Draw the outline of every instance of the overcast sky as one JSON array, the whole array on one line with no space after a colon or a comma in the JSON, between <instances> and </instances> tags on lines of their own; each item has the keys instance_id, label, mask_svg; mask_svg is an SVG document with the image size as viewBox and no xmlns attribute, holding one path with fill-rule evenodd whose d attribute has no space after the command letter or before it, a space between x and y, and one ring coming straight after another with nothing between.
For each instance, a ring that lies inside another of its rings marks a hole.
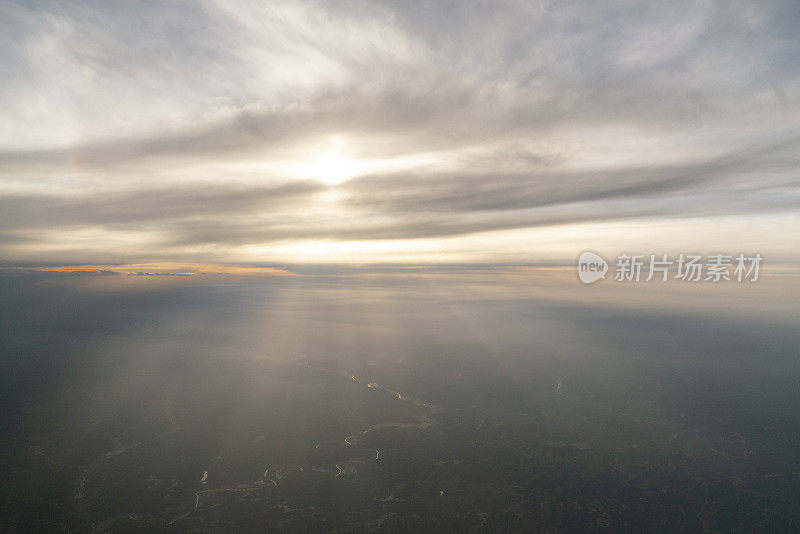
<instances>
[{"instance_id":1,"label":"overcast sky","mask_svg":"<svg viewBox=\"0 0 800 534\"><path fill-rule=\"evenodd\" d=\"M98 264L179 261L256 263L339 262L571 262L580 250L663 252L762 252L775 261L800 263L800 109L800 9L797 2L539 2L421 1L235 2L80 1L68 2L5 2L0 15L0 256L5 262Z\"/></svg>"}]
</instances>

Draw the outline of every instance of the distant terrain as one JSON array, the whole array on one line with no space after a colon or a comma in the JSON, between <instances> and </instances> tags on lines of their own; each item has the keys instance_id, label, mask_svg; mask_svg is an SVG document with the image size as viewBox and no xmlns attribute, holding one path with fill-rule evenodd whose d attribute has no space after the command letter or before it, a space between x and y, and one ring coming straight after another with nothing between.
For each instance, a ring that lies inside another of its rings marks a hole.
<instances>
[{"instance_id":1,"label":"distant terrain","mask_svg":"<svg viewBox=\"0 0 800 534\"><path fill-rule=\"evenodd\" d=\"M675 532L800 532L800 329L789 311L797 300L793 282L764 280L761 294L733 294L714 288L704 295L682 295L657 308L633 290L609 306L595 288L578 288L572 278L463 272L410 275L319 274L271 279L15 273L0 274L0 531L146 532L203 531L220 532L408 532L412 531Z\"/></svg>"}]
</instances>

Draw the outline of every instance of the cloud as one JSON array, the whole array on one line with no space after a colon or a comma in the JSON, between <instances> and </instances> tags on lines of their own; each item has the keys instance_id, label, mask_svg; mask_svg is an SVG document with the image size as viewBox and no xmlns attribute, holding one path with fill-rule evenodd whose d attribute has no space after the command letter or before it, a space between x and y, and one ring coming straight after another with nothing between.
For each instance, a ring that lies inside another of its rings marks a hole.
<instances>
[{"instance_id":1,"label":"cloud","mask_svg":"<svg viewBox=\"0 0 800 534\"><path fill-rule=\"evenodd\" d=\"M775 144L744 149L706 161L656 166L573 171L536 169L526 172L507 173L392 175L362 177L346 184L346 189L353 193L350 203L390 212L443 212L447 213L504 211L580 202L661 197L671 194L714 193L722 186L735 186L749 190L769 189L777 185L764 177L764 173L786 173L788 178L777 182L796 194L800 184L791 178L797 164L796 148L800 142L800 138L793 138Z\"/></svg>"},{"instance_id":2,"label":"cloud","mask_svg":"<svg viewBox=\"0 0 800 534\"><path fill-rule=\"evenodd\" d=\"M343 202L353 210L347 217L342 212L298 215L320 195L331 190L319 182L309 180L265 187L175 185L157 190L75 195L10 195L0 198L0 228L10 231L35 228L102 226L113 228L158 228L166 232L165 241L174 245L215 243L243 244L296 239L346 239L350 240L426 238L506 229L651 216L666 217L750 213L773 209L792 210L800 206L800 188L794 179L766 179L763 174L792 171L797 167L791 151L799 140L792 140L691 164L574 172L551 170L547 165L526 173L487 174L437 173L370 175L351 180L335 190L344 193Z\"/></svg>"},{"instance_id":3,"label":"cloud","mask_svg":"<svg viewBox=\"0 0 800 534\"><path fill-rule=\"evenodd\" d=\"M303 240L404 242L567 224L730 215L759 218L795 211L798 203L800 46L795 38L800 22L791 2L741 3L692 2L653 4L570 2L351 2L146 2L135 5L119 2L12 2L0 16L0 68L4 73L0 119L0 255L11 258L80 259L82 252L101 262L110 241L127 244L126 259L212 254L217 262L243 248L263 248ZM325 161L343 161L345 182L336 186L324 183ZM763 237L782 244L778 234Z\"/></svg>"},{"instance_id":4,"label":"cloud","mask_svg":"<svg viewBox=\"0 0 800 534\"><path fill-rule=\"evenodd\" d=\"M69 196L63 195L8 195L0 198L0 227L8 229L99 225L126 226L140 224L162 224L174 220L221 217L234 213L250 213L260 210L268 210L279 204L285 207L289 203L322 190L322 184L306 181L270 187L252 188L214 186L201 188L175 186L157 190L137 191L122 193Z\"/></svg>"}]
</instances>

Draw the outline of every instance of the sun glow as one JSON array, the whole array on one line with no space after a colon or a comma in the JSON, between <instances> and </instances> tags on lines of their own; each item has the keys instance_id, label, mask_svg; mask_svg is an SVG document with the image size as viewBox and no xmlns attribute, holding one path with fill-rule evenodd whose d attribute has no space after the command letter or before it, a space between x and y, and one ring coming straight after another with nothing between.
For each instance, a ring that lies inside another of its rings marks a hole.
<instances>
[{"instance_id":1,"label":"sun glow","mask_svg":"<svg viewBox=\"0 0 800 534\"><path fill-rule=\"evenodd\" d=\"M329 185L337 185L353 177L359 173L360 167L359 162L341 150L335 149L330 149L314 160L309 163L309 173L312 177Z\"/></svg>"}]
</instances>

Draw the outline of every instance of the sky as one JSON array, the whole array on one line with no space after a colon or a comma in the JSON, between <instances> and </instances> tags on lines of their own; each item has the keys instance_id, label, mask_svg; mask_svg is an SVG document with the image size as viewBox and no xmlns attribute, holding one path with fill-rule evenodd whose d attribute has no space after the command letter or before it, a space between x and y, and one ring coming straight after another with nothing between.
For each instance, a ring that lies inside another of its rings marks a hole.
<instances>
[{"instance_id":1,"label":"sky","mask_svg":"<svg viewBox=\"0 0 800 534\"><path fill-rule=\"evenodd\" d=\"M0 261L14 265L213 264L265 265L315 263L571 263L580 251L667 253L761 252L772 263L800 264L800 172L800 12L795 1L658 2L386 1L77 1L66 3L29 0L5 2L0 21Z\"/></svg>"}]
</instances>

